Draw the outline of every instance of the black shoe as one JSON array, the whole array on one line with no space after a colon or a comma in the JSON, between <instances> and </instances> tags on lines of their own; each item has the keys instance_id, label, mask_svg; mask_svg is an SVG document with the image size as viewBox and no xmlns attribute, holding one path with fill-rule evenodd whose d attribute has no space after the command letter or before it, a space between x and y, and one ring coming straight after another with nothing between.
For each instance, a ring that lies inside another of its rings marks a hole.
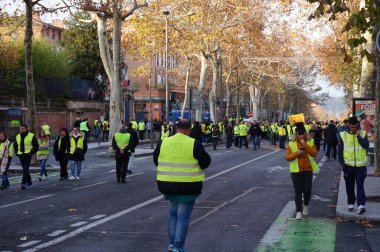
<instances>
[{"instance_id":1,"label":"black shoe","mask_svg":"<svg viewBox=\"0 0 380 252\"><path fill-rule=\"evenodd\" d=\"M124 178L123 177L121 183L126 183L126 179Z\"/></svg>"},{"instance_id":2,"label":"black shoe","mask_svg":"<svg viewBox=\"0 0 380 252\"><path fill-rule=\"evenodd\" d=\"M117 181L117 183L120 183L120 178L118 176Z\"/></svg>"},{"instance_id":3,"label":"black shoe","mask_svg":"<svg viewBox=\"0 0 380 252\"><path fill-rule=\"evenodd\" d=\"M26 187L23 183L23 185L21 185L21 189L24 190L26 189Z\"/></svg>"},{"instance_id":4,"label":"black shoe","mask_svg":"<svg viewBox=\"0 0 380 252\"><path fill-rule=\"evenodd\" d=\"M0 187L0 190L5 190L6 188L6 186L5 188L2 184Z\"/></svg>"}]
</instances>

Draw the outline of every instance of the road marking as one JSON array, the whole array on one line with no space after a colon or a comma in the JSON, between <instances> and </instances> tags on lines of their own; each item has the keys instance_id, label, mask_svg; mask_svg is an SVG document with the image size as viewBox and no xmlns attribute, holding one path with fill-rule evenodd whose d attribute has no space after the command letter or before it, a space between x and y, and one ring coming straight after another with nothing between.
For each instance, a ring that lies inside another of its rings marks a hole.
<instances>
[{"instance_id":1,"label":"road marking","mask_svg":"<svg viewBox=\"0 0 380 252\"><path fill-rule=\"evenodd\" d=\"M137 173L130 175L126 176L126 178L140 175L144 173L145 172L139 172L141 173Z\"/></svg>"},{"instance_id":2,"label":"road marking","mask_svg":"<svg viewBox=\"0 0 380 252\"><path fill-rule=\"evenodd\" d=\"M114 170L110 170L109 173L113 173L116 172L116 169L112 169Z\"/></svg>"},{"instance_id":3,"label":"road marking","mask_svg":"<svg viewBox=\"0 0 380 252\"><path fill-rule=\"evenodd\" d=\"M78 227L88 223L89 222L83 221L79 222L69 225L71 226L69 227Z\"/></svg>"},{"instance_id":4,"label":"road marking","mask_svg":"<svg viewBox=\"0 0 380 252\"><path fill-rule=\"evenodd\" d=\"M28 202L41 199L53 196L54 195L56 194L50 194L48 195L42 196L35 198L27 200L22 201L9 204L0 206L0 208L4 208L12 206L17 205Z\"/></svg>"},{"instance_id":5,"label":"road marking","mask_svg":"<svg viewBox=\"0 0 380 252\"><path fill-rule=\"evenodd\" d=\"M54 237L59 235L67 231L65 230L57 230L53 232L47 235L47 236Z\"/></svg>"},{"instance_id":6,"label":"road marking","mask_svg":"<svg viewBox=\"0 0 380 252\"><path fill-rule=\"evenodd\" d=\"M100 182L98 183L85 186L72 189L73 191L82 189L95 186L106 183L110 182L108 181L102 181L104 182Z\"/></svg>"},{"instance_id":7,"label":"road marking","mask_svg":"<svg viewBox=\"0 0 380 252\"><path fill-rule=\"evenodd\" d=\"M23 251L25 252L31 252L40 250L46 248L64 241L80 234L90 229L112 220L149 205L160 200L163 200L163 196L161 195L146 201L134 206L121 211L91 223L90 223L62 236L56 238L52 240L41 244L35 247ZM248 161L230 168L219 173L213 175L205 179L205 181L212 179L239 168L245 165L253 162L268 156L276 153L281 150L276 150L269 153L254 159ZM138 175L137 173L133 175Z\"/></svg>"},{"instance_id":8,"label":"road marking","mask_svg":"<svg viewBox=\"0 0 380 252\"><path fill-rule=\"evenodd\" d=\"M99 215L97 215L90 218L91 219L95 220L98 219L105 217L107 215L101 214Z\"/></svg>"},{"instance_id":9,"label":"road marking","mask_svg":"<svg viewBox=\"0 0 380 252\"><path fill-rule=\"evenodd\" d=\"M215 154L211 155L214 156L215 156L223 154L224 153L217 153Z\"/></svg>"},{"instance_id":10,"label":"road marking","mask_svg":"<svg viewBox=\"0 0 380 252\"><path fill-rule=\"evenodd\" d=\"M24 243L20 245L17 246L19 247L23 247L21 248L25 247L28 247L35 244L41 242L37 240L32 240L34 241L31 241Z\"/></svg>"},{"instance_id":11,"label":"road marking","mask_svg":"<svg viewBox=\"0 0 380 252\"><path fill-rule=\"evenodd\" d=\"M239 195L227 202L225 202L218 206L214 208L209 212L206 213L206 214L191 222L190 225L196 224L198 222L202 220L213 213L217 211L226 205L231 203L241 198L250 193L254 190L258 188L259 187L253 187L243 193Z\"/></svg>"}]
</instances>

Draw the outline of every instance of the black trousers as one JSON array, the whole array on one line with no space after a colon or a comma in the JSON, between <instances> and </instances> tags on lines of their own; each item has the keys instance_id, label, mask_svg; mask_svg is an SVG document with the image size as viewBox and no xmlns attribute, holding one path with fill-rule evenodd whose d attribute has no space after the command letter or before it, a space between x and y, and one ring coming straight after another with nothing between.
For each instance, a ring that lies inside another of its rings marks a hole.
<instances>
[{"instance_id":1,"label":"black trousers","mask_svg":"<svg viewBox=\"0 0 380 252\"><path fill-rule=\"evenodd\" d=\"M30 167L31 160L32 156L27 154L25 155L23 155L19 156L19 157L23 170L22 185L27 185L27 184L31 185L32 183L30 173L29 171Z\"/></svg>"},{"instance_id":2,"label":"black trousers","mask_svg":"<svg viewBox=\"0 0 380 252\"><path fill-rule=\"evenodd\" d=\"M218 143L218 141L219 139L216 137L212 137L213 144L213 148L215 151Z\"/></svg>"},{"instance_id":3,"label":"black trousers","mask_svg":"<svg viewBox=\"0 0 380 252\"><path fill-rule=\"evenodd\" d=\"M129 155L127 156L116 157L116 174L118 179L120 179L121 178L125 180L129 161Z\"/></svg>"},{"instance_id":4,"label":"black trousers","mask_svg":"<svg viewBox=\"0 0 380 252\"><path fill-rule=\"evenodd\" d=\"M309 171L311 172L305 172L291 173L291 176L295 193L295 199L296 211L298 212L302 211L303 207L303 204L307 206L309 205L309 203L311 196L312 188L313 172ZM302 202L302 195L304 199L304 202Z\"/></svg>"},{"instance_id":5,"label":"black trousers","mask_svg":"<svg viewBox=\"0 0 380 252\"><path fill-rule=\"evenodd\" d=\"M67 170L68 160L67 158L63 158L59 160L60 168L60 177L63 178L68 178L68 172Z\"/></svg>"}]
</instances>

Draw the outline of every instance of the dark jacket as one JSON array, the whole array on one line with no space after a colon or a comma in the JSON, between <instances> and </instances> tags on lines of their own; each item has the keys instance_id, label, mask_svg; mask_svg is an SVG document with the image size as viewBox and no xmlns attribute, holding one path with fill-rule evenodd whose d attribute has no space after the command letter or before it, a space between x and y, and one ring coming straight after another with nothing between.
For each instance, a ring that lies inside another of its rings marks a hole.
<instances>
[{"instance_id":1,"label":"dark jacket","mask_svg":"<svg viewBox=\"0 0 380 252\"><path fill-rule=\"evenodd\" d=\"M171 195L192 195L201 194L202 189L203 185L203 182L188 182L184 183L180 182L171 182L157 181L158 188L161 193ZM211 158L204 148L201 142L195 140L194 143L193 154L194 158L198 160L198 163L201 169L205 169L209 166L211 162ZM158 158L160 153L161 143L160 141L157 145L155 150L153 154L153 160L156 166L158 166Z\"/></svg>"},{"instance_id":2,"label":"dark jacket","mask_svg":"<svg viewBox=\"0 0 380 252\"><path fill-rule=\"evenodd\" d=\"M249 133L251 137L257 136L261 136L261 129L259 125L260 124L252 124L249 130Z\"/></svg>"},{"instance_id":3,"label":"dark jacket","mask_svg":"<svg viewBox=\"0 0 380 252\"><path fill-rule=\"evenodd\" d=\"M229 125L225 127L225 133L228 135L233 135L233 127Z\"/></svg>"},{"instance_id":4,"label":"dark jacket","mask_svg":"<svg viewBox=\"0 0 380 252\"><path fill-rule=\"evenodd\" d=\"M137 133L134 129L130 128L127 128L126 132L131 134L132 143L131 148L130 147L132 153L136 152L135 151L136 146L139 144L139 138Z\"/></svg>"},{"instance_id":5,"label":"dark jacket","mask_svg":"<svg viewBox=\"0 0 380 252\"><path fill-rule=\"evenodd\" d=\"M194 126L191 130L191 132L190 137L191 137L201 142L202 142L202 130L200 125L194 125Z\"/></svg>"},{"instance_id":6,"label":"dark jacket","mask_svg":"<svg viewBox=\"0 0 380 252\"><path fill-rule=\"evenodd\" d=\"M327 144L335 145L338 144L337 135L337 127L333 124L329 124L327 128L326 127L324 134L325 132L325 140Z\"/></svg>"},{"instance_id":7,"label":"dark jacket","mask_svg":"<svg viewBox=\"0 0 380 252\"><path fill-rule=\"evenodd\" d=\"M53 155L54 155L56 160L58 161L62 161L63 160L68 159L68 154L70 150L70 137L67 135L61 139L61 138L59 135L55 141L53 149ZM61 144L59 150L58 149L58 145L60 138L61 140Z\"/></svg>"},{"instance_id":8,"label":"dark jacket","mask_svg":"<svg viewBox=\"0 0 380 252\"><path fill-rule=\"evenodd\" d=\"M132 145L133 147L133 139L131 135L129 141L129 142L127 146L123 149L125 153L121 154L120 151L121 150L117 144L114 136L112 140L112 145L113 149L115 152L115 157L126 157L130 155L132 153L130 152ZM118 132L125 134L126 133L130 134L127 129L123 129Z\"/></svg>"},{"instance_id":9,"label":"dark jacket","mask_svg":"<svg viewBox=\"0 0 380 252\"><path fill-rule=\"evenodd\" d=\"M69 154L69 160L82 161L84 161L84 157L87 151L87 147L88 149L86 138L84 138L83 145L83 150L78 152L74 152L74 154ZM77 143L80 137L81 136L79 136L75 138L70 132L70 139L73 138L74 138L75 142ZM69 146L70 144L69 150L71 147L71 141L69 141ZM81 134L84 134L82 131Z\"/></svg>"},{"instance_id":10,"label":"dark jacket","mask_svg":"<svg viewBox=\"0 0 380 252\"><path fill-rule=\"evenodd\" d=\"M14 145L14 149L17 156L21 156L26 154L18 155L18 153L17 155L19 148L22 153L25 149L24 148L24 141L25 137L29 134L29 131L24 132L26 133L20 133L21 138L20 145L19 147L15 137ZM32 149L29 154L29 155L33 155L34 154L38 151L39 147L38 141L35 135L34 134L32 141Z\"/></svg>"}]
</instances>

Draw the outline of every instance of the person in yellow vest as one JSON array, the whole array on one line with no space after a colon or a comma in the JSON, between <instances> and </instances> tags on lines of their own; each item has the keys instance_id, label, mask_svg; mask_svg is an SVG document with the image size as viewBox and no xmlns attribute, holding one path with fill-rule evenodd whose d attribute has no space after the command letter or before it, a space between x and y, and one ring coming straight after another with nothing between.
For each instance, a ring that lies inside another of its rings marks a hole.
<instances>
[{"instance_id":1,"label":"person in yellow vest","mask_svg":"<svg viewBox=\"0 0 380 252\"><path fill-rule=\"evenodd\" d=\"M32 186L31 176L29 171L31 160L33 155L38 151L39 147L38 141L34 134L30 133L26 124L21 124L19 131L20 133L16 136L16 140L14 143L14 149L16 154L19 158L23 169L23 175L21 185L21 189L24 190Z\"/></svg>"},{"instance_id":2,"label":"person in yellow vest","mask_svg":"<svg viewBox=\"0 0 380 252\"><path fill-rule=\"evenodd\" d=\"M12 119L10 123L11 127L20 127L21 123L19 119Z\"/></svg>"},{"instance_id":3,"label":"person in yellow vest","mask_svg":"<svg viewBox=\"0 0 380 252\"><path fill-rule=\"evenodd\" d=\"M201 194L203 183L205 176L203 170L207 168L211 163L211 159L209 155L205 150L202 143L188 136L190 133L191 125L188 120L180 120L177 126L177 132L174 136L164 139L162 142L158 143L153 155L154 162L157 167L157 182L158 190L163 194L165 199L169 201L169 211L167 225L168 229L169 251L185 251L184 246L190 223L191 214L197 197Z\"/></svg>"},{"instance_id":4,"label":"person in yellow vest","mask_svg":"<svg viewBox=\"0 0 380 252\"><path fill-rule=\"evenodd\" d=\"M243 144L243 141L245 146L247 148L248 148L247 135L248 135L247 133L248 129L246 123L242 121L240 125L239 126L239 146L240 150Z\"/></svg>"},{"instance_id":5,"label":"person in yellow vest","mask_svg":"<svg viewBox=\"0 0 380 252\"><path fill-rule=\"evenodd\" d=\"M49 125L48 125L45 121L41 127L41 129L45 131L46 135L49 139L51 136L51 129Z\"/></svg>"},{"instance_id":6,"label":"person in yellow vest","mask_svg":"<svg viewBox=\"0 0 380 252\"><path fill-rule=\"evenodd\" d=\"M8 178L8 172L11 162L12 159L14 155L14 147L12 143L8 140L8 136L7 135L4 131L0 131L0 172L2 177L1 181L0 190L4 190L9 187L10 184Z\"/></svg>"},{"instance_id":7,"label":"person in yellow vest","mask_svg":"<svg viewBox=\"0 0 380 252\"><path fill-rule=\"evenodd\" d=\"M69 157L71 169L71 177L68 179L72 180L76 179L79 180L81 171L82 163L84 161L86 152L87 150L87 142L84 133L80 131L77 127L74 127L71 133L70 134L70 146Z\"/></svg>"},{"instance_id":8,"label":"person in yellow vest","mask_svg":"<svg viewBox=\"0 0 380 252\"><path fill-rule=\"evenodd\" d=\"M70 149L70 139L68 131L65 127L60 130L60 134L55 141L53 150L53 154L60 165L60 180L63 180L68 179L68 175L67 168Z\"/></svg>"},{"instance_id":9,"label":"person in yellow vest","mask_svg":"<svg viewBox=\"0 0 380 252\"><path fill-rule=\"evenodd\" d=\"M134 120L136 119L132 119L131 124L132 122L132 129L136 131L138 131L138 123Z\"/></svg>"},{"instance_id":10,"label":"person in yellow vest","mask_svg":"<svg viewBox=\"0 0 380 252\"><path fill-rule=\"evenodd\" d=\"M39 161L40 167L40 173L39 180L46 180L47 178L46 163L49 156L49 137L45 134L45 130L41 129L39 133L37 138L39 145L39 149L37 152L37 160Z\"/></svg>"},{"instance_id":11,"label":"person in yellow vest","mask_svg":"<svg viewBox=\"0 0 380 252\"><path fill-rule=\"evenodd\" d=\"M279 148L281 149L285 149L286 133L286 129L284 124L279 124L278 128L279 142Z\"/></svg>"},{"instance_id":12,"label":"person in yellow vest","mask_svg":"<svg viewBox=\"0 0 380 252\"><path fill-rule=\"evenodd\" d=\"M145 123L142 121L141 120L138 124L138 126L139 136L140 140L144 140L145 128Z\"/></svg>"},{"instance_id":13,"label":"person in yellow vest","mask_svg":"<svg viewBox=\"0 0 380 252\"><path fill-rule=\"evenodd\" d=\"M103 141L104 141L108 142L109 138L108 140L109 136L109 125L110 127L109 121L105 119L103 122L103 133L102 137Z\"/></svg>"},{"instance_id":14,"label":"person in yellow vest","mask_svg":"<svg viewBox=\"0 0 380 252\"><path fill-rule=\"evenodd\" d=\"M314 140L309 138L304 127L303 123L297 123L295 130L296 135L294 137L287 147L285 156L286 160L290 162L290 169L291 177L293 184L295 196L296 214L296 219L302 219L302 215L308 215L309 209L309 204L311 196L312 191L313 171L317 171L319 169L315 161L315 157L317 156L317 152Z\"/></svg>"},{"instance_id":15,"label":"person in yellow vest","mask_svg":"<svg viewBox=\"0 0 380 252\"><path fill-rule=\"evenodd\" d=\"M348 119L348 131L343 131L339 133L338 159L340 164L343 168L344 177L346 186L348 208L349 212L354 210L355 200L358 206L357 213L362 214L366 212L365 203L366 205L366 197L364 187L364 183L367 173L366 162L367 164L367 155L366 151L369 146L368 136L364 130L359 130L359 122L355 116ZM356 183L357 195L357 199L355 196L355 185Z\"/></svg>"},{"instance_id":16,"label":"person in yellow vest","mask_svg":"<svg viewBox=\"0 0 380 252\"><path fill-rule=\"evenodd\" d=\"M117 183L126 183L126 176L128 168L129 158L131 154L131 148L133 145L132 143L133 139L131 135L128 131L125 125L122 125L120 131L116 133L112 140L112 144L114 152L115 152L116 164L116 169Z\"/></svg>"},{"instance_id":17,"label":"person in yellow vest","mask_svg":"<svg viewBox=\"0 0 380 252\"><path fill-rule=\"evenodd\" d=\"M90 127L88 123L88 119L86 117L82 122L81 120L80 127L81 128L79 128L81 132L82 132L86 135L85 136L87 142L89 140L90 128Z\"/></svg>"},{"instance_id":18,"label":"person in yellow vest","mask_svg":"<svg viewBox=\"0 0 380 252\"><path fill-rule=\"evenodd\" d=\"M272 145L276 145L276 142L278 134L278 128L277 123L273 122L271 125Z\"/></svg>"},{"instance_id":19,"label":"person in yellow vest","mask_svg":"<svg viewBox=\"0 0 380 252\"><path fill-rule=\"evenodd\" d=\"M239 146L240 136L239 124L237 122L236 125L235 123L233 127L234 143L235 147L238 147Z\"/></svg>"},{"instance_id":20,"label":"person in yellow vest","mask_svg":"<svg viewBox=\"0 0 380 252\"><path fill-rule=\"evenodd\" d=\"M170 131L168 127L168 125L164 124L163 127L161 134L161 138L160 139L162 140L169 137L170 133Z\"/></svg>"},{"instance_id":21,"label":"person in yellow vest","mask_svg":"<svg viewBox=\"0 0 380 252\"><path fill-rule=\"evenodd\" d=\"M295 125L291 125L289 122L286 127L289 140L290 141L292 137L295 133Z\"/></svg>"},{"instance_id":22,"label":"person in yellow vest","mask_svg":"<svg viewBox=\"0 0 380 252\"><path fill-rule=\"evenodd\" d=\"M203 120L201 124L202 136L202 142L205 143L206 141L206 127L207 127L205 122Z\"/></svg>"},{"instance_id":23,"label":"person in yellow vest","mask_svg":"<svg viewBox=\"0 0 380 252\"><path fill-rule=\"evenodd\" d=\"M312 122L308 122L310 123L305 124L305 127L306 133L309 133L312 127Z\"/></svg>"},{"instance_id":24,"label":"person in yellow vest","mask_svg":"<svg viewBox=\"0 0 380 252\"><path fill-rule=\"evenodd\" d=\"M223 138L223 134L224 130L225 126L224 128L224 123L223 122L219 122L218 124L220 133L219 138L220 142Z\"/></svg>"}]
</instances>

